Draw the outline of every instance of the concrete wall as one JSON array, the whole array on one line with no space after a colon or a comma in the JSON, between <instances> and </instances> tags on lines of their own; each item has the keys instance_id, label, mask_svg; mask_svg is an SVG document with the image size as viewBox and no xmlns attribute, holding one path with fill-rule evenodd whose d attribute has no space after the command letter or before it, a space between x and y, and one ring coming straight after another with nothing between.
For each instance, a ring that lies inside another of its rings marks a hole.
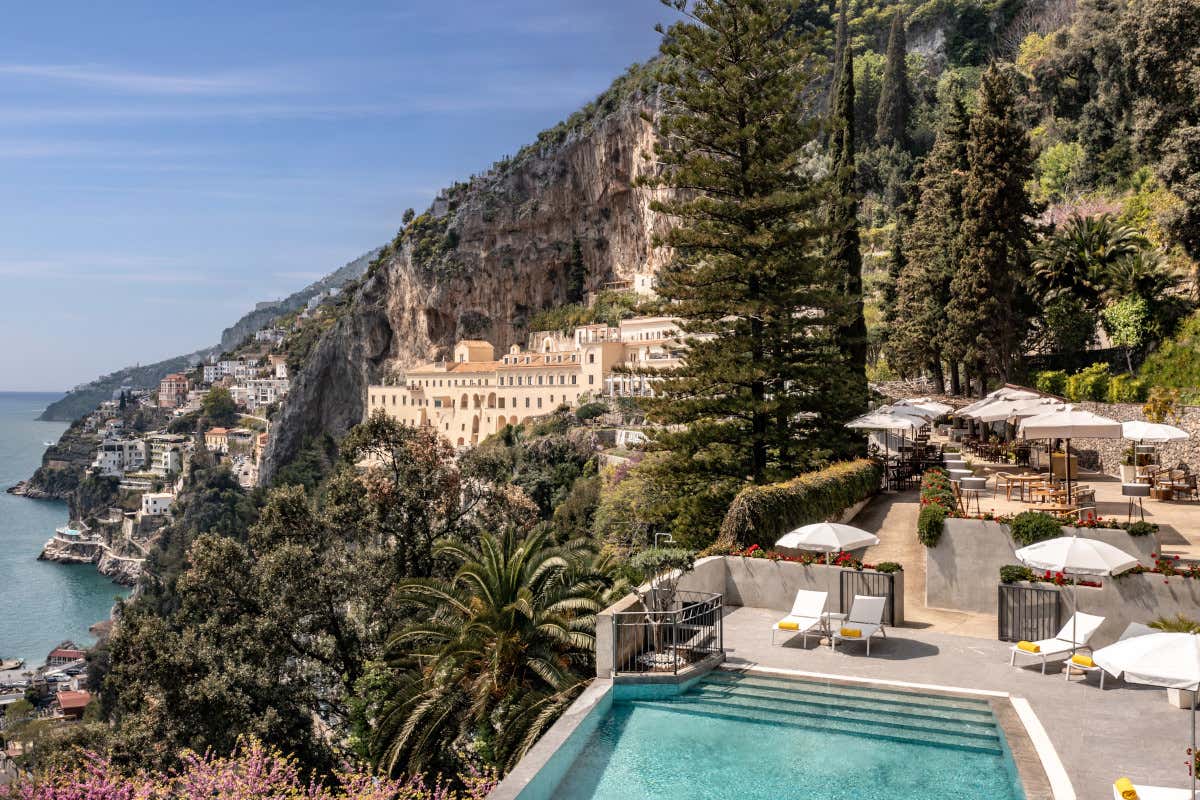
<instances>
[{"instance_id":1,"label":"concrete wall","mask_svg":"<svg viewBox=\"0 0 1200 800\"><path fill-rule=\"evenodd\" d=\"M818 564L804 565L792 562L734 556L717 556L699 560L694 572L684 576L680 584L681 589L723 593L725 605L766 608L786 612L792 608L797 591L801 589L824 591L828 593L826 610L837 612L849 611L840 607L840 584L843 568ZM904 624L904 577L901 571L894 576L894 610L896 625Z\"/></svg>"},{"instance_id":2,"label":"concrete wall","mask_svg":"<svg viewBox=\"0 0 1200 800\"><path fill-rule=\"evenodd\" d=\"M1000 566L1019 563L1014 551L1019 548L1011 538L1007 525L988 520L947 519L941 539L935 548L926 548L926 605L930 607L995 614ZM1147 567L1154 563L1149 553L1158 553L1158 540L1154 535L1132 537L1122 529L1078 529L1080 537L1103 541L1137 557ZM1064 535L1074 535L1076 528L1064 528Z\"/></svg>"},{"instance_id":3,"label":"concrete wall","mask_svg":"<svg viewBox=\"0 0 1200 800\"><path fill-rule=\"evenodd\" d=\"M1160 617L1173 617L1180 614L1193 619L1200 619L1200 580L1149 573L1103 578L1101 588L1075 587L1079 610L1106 618L1090 643L1092 647L1101 647L1114 642L1131 622L1148 623ZM1060 624L1066 624L1074 609L1071 603L1071 587L1064 587Z\"/></svg>"}]
</instances>

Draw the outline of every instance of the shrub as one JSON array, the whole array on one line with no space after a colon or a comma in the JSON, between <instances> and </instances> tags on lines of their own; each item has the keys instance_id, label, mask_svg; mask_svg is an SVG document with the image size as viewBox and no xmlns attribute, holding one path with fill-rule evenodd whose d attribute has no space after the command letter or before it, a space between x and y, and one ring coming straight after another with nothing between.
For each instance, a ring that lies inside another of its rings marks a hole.
<instances>
[{"instance_id":1,"label":"shrub","mask_svg":"<svg viewBox=\"0 0 1200 800\"><path fill-rule=\"evenodd\" d=\"M1135 537L1148 535L1156 531L1158 527L1156 524L1143 521L1139 521L1130 524L1126 529L1129 535Z\"/></svg>"},{"instance_id":2,"label":"shrub","mask_svg":"<svg viewBox=\"0 0 1200 800\"><path fill-rule=\"evenodd\" d=\"M903 571L903 566L897 562L886 561L875 564L874 567L875 571L880 573L891 574Z\"/></svg>"},{"instance_id":3,"label":"shrub","mask_svg":"<svg viewBox=\"0 0 1200 800\"><path fill-rule=\"evenodd\" d=\"M1035 386L1041 392L1060 396L1064 396L1066 391L1067 375L1065 371L1061 370L1050 370L1038 372L1035 377Z\"/></svg>"},{"instance_id":4,"label":"shrub","mask_svg":"<svg viewBox=\"0 0 1200 800\"><path fill-rule=\"evenodd\" d=\"M1066 383L1066 397L1073 401L1089 401L1104 402L1108 396L1109 384L1111 377L1108 364L1097 363L1069 377Z\"/></svg>"},{"instance_id":5,"label":"shrub","mask_svg":"<svg viewBox=\"0 0 1200 800\"><path fill-rule=\"evenodd\" d=\"M1009 584L1024 581L1032 581L1036 579L1037 575L1032 569L1023 565L1005 565L1000 568L1000 579L1002 583Z\"/></svg>"},{"instance_id":6,"label":"shrub","mask_svg":"<svg viewBox=\"0 0 1200 800\"><path fill-rule=\"evenodd\" d=\"M1107 399L1109 403L1138 403L1143 402L1147 399L1149 388L1145 381L1129 375L1122 374L1114 377L1110 380Z\"/></svg>"},{"instance_id":7,"label":"shrub","mask_svg":"<svg viewBox=\"0 0 1200 800\"><path fill-rule=\"evenodd\" d=\"M1149 623L1149 627L1164 632L1189 633L1200 633L1200 622L1180 614L1175 617L1160 617Z\"/></svg>"},{"instance_id":8,"label":"shrub","mask_svg":"<svg viewBox=\"0 0 1200 800\"><path fill-rule=\"evenodd\" d=\"M1062 528L1060 522L1052 516L1038 512L1027 511L1016 515L1010 524L1011 537L1023 547L1041 541L1057 537L1062 535Z\"/></svg>"},{"instance_id":9,"label":"shrub","mask_svg":"<svg viewBox=\"0 0 1200 800\"><path fill-rule=\"evenodd\" d=\"M759 486L748 486L740 491L729 506L720 529L719 546L731 550L755 544L765 547L772 545L782 534L800 526L833 518L855 504L872 496L879 490L882 473L881 465L874 460L860 459L834 464L823 470L803 474L784 482Z\"/></svg>"},{"instance_id":10,"label":"shrub","mask_svg":"<svg viewBox=\"0 0 1200 800\"><path fill-rule=\"evenodd\" d=\"M581 421L587 421L600 416L608 412L608 406L602 402L591 402L580 406L575 412L576 417Z\"/></svg>"},{"instance_id":11,"label":"shrub","mask_svg":"<svg viewBox=\"0 0 1200 800\"><path fill-rule=\"evenodd\" d=\"M918 537L922 544L928 547L933 547L938 544L944 528L944 522L948 514L945 508L937 504L929 504L922 507L919 514L917 526L918 530Z\"/></svg>"}]
</instances>

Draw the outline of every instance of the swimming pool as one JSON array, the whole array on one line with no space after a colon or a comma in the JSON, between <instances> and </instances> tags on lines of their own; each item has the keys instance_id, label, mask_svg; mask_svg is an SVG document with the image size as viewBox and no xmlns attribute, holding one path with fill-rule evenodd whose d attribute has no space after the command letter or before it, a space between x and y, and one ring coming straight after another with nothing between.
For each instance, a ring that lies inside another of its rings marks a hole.
<instances>
[{"instance_id":1,"label":"swimming pool","mask_svg":"<svg viewBox=\"0 0 1200 800\"><path fill-rule=\"evenodd\" d=\"M1003 733L987 700L905 692L875 687L725 672L717 670L673 697L650 687L615 686L613 701L595 709L601 715L587 738L561 755L573 759L550 796L564 800L673 800L717 798L843 800L955 800L986 797L990 800L1025 800Z\"/></svg>"}]
</instances>

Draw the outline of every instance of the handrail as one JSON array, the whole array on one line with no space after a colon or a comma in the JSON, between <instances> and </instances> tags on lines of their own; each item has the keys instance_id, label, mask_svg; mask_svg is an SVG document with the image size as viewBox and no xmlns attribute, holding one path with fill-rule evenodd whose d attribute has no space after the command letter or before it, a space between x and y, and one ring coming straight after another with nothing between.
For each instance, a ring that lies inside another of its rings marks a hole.
<instances>
[{"instance_id":1,"label":"handrail","mask_svg":"<svg viewBox=\"0 0 1200 800\"><path fill-rule=\"evenodd\" d=\"M612 615L613 635L613 662L615 672L633 673L670 672L677 675L681 668L723 650L723 596L719 593L678 590L671 599L671 609L645 609L617 612Z\"/></svg>"}]
</instances>

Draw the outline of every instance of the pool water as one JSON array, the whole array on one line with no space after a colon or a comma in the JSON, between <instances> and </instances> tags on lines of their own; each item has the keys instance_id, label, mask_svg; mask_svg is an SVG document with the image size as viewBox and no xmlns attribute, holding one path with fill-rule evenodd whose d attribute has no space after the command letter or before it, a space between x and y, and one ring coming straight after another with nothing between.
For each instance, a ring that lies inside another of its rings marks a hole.
<instances>
[{"instance_id":1,"label":"pool water","mask_svg":"<svg viewBox=\"0 0 1200 800\"><path fill-rule=\"evenodd\" d=\"M622 700L620 693L552 795L563 800L685 800L713 798L836 800L1025 800L1004 737L987 701L895 691L878 688L716 672L707 676L681 694L663 699Z\"/></svg>"}]
</instances>

